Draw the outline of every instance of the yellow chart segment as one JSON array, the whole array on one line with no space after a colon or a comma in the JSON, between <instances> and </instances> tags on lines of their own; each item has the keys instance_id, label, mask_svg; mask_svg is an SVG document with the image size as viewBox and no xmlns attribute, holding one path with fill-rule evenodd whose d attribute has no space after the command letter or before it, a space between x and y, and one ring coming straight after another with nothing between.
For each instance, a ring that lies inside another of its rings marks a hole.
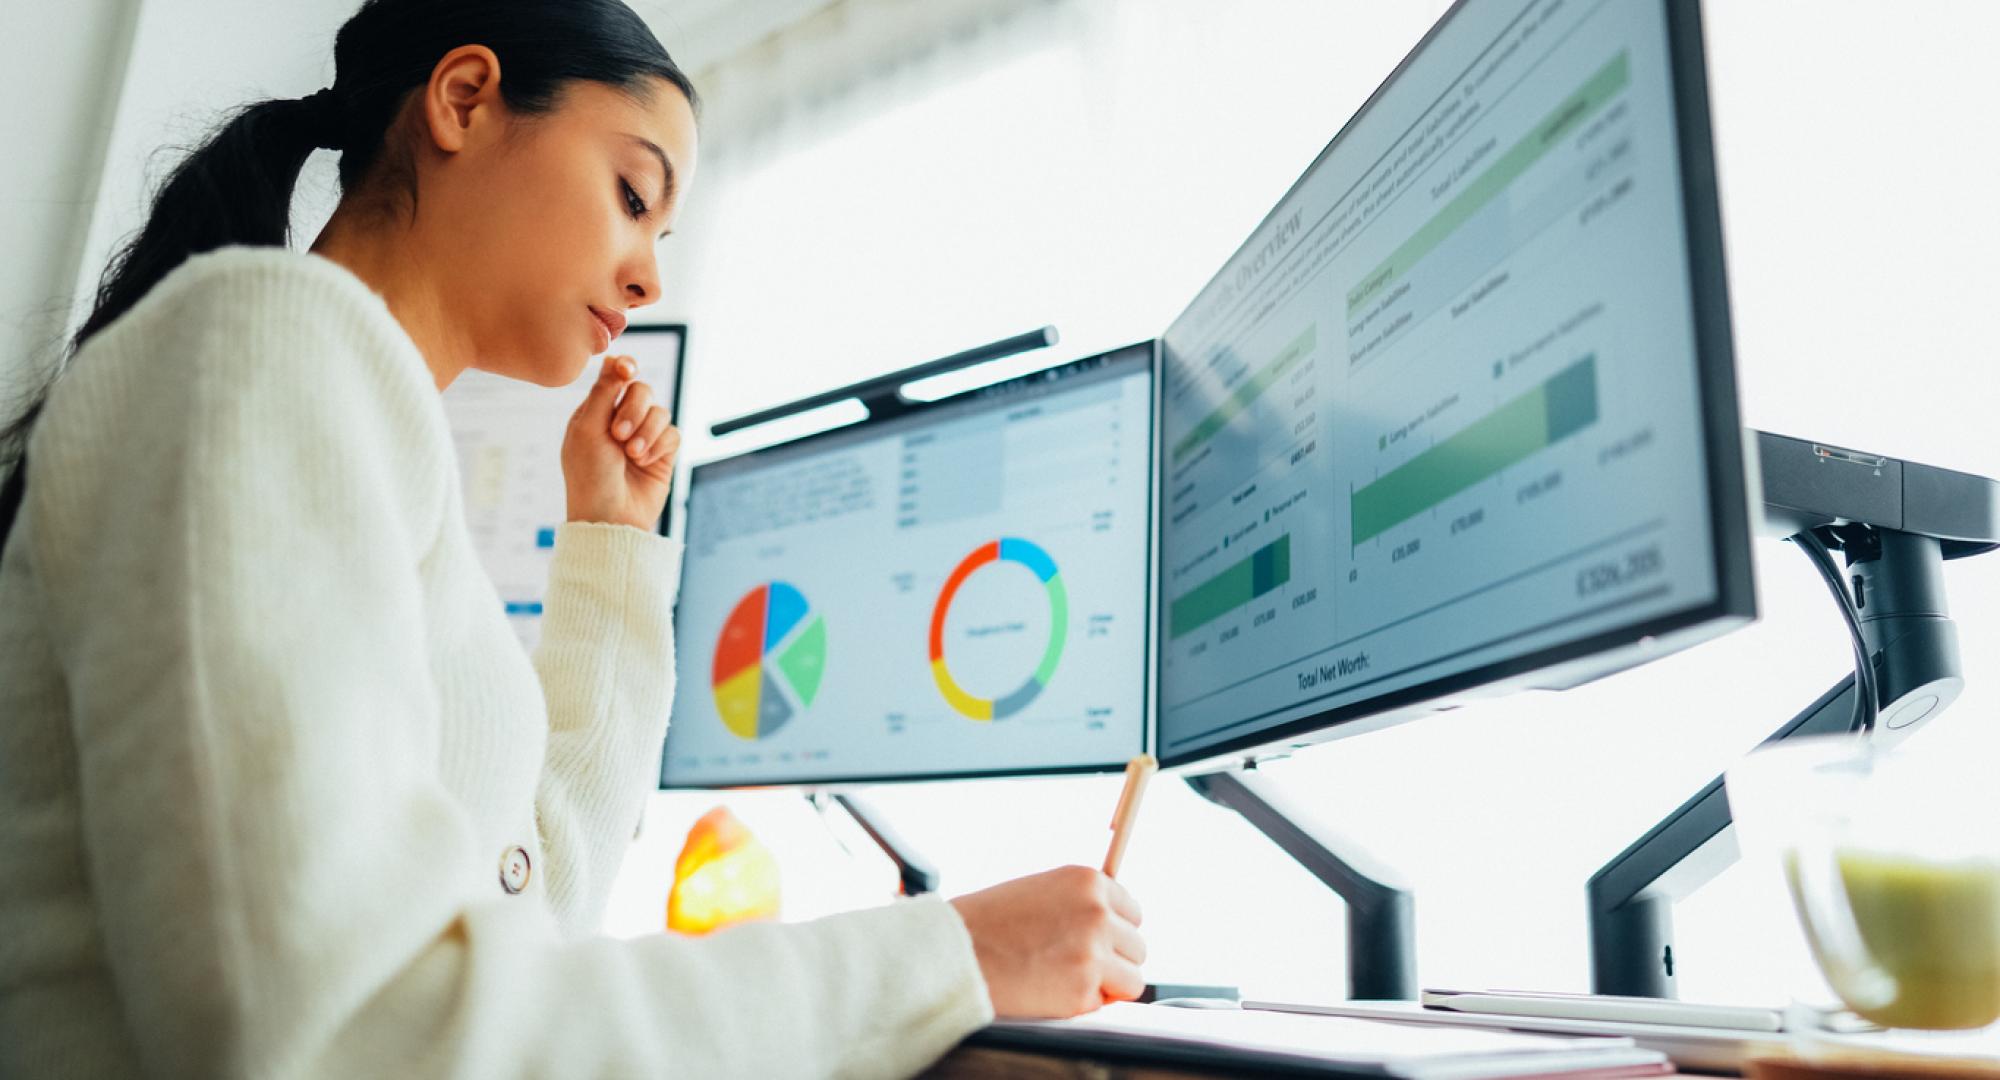
<instances>
[{"instance_id":1,"label":"yellow chart segment","mask_svg":"<svg viewBox=\"0 0 2000 1080\"><path fill-rule=\"evenodd\" d=\"M747 740L757 738L761 690L762 670L759 665L750 665L714 687L715 698L722 722L735 734Z\"/></svg>"},{"instance_id":2,"label":"yellow chart segment","mask_svg":"<svg viewBox=\"0 0 2000 1080\"><path fill-rule=\"evenodd\" d=\"M993 712L993 701L975 698L962 689L953 679L943 658L932 660L931 665L940 690L952 707L964 715L974 720L991 721Z\"/></svg>"}]
</instances>

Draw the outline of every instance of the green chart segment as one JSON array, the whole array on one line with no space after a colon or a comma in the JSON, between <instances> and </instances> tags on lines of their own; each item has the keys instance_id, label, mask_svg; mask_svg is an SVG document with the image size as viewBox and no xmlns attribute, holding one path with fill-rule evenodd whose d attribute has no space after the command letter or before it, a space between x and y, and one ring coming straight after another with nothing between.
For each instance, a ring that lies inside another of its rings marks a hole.
<instances>
[{"instance_id":1,"label":"green chart segment","mask_svg":"<svg viewBox=\"0 0 2000 1080\"><path fill-rule=\"evenodd\" d=\"M1621 51L1553 110L1506 153L1433 216L1347 294L1347 311L1350 318L1366 303L1384 291L1474 215L1488 205L1522 175L1626 88L1629 78L1627 54Z\"/></svg>"},{"instance_id":2,"label":"green chart segment","mask_svg":"<svg viewBox=\"0 0 2000 1080\"><path fill-rule=\"evenodd\" d=\"M1594 423L1599 415L1594 353L1579 360L1552 377L1372 482L1351 495L1352 544L1357 546Z\"/></svg>"},{"instance_id":3,"label":"green chart segment","mask_svg":"<svg viewBox=\"0 0 2000 1080\"><path fill-rule=\"evenodd\" d=\"M1290 537L1284 534L1254 551L1248 556L1198 585L1174 601L1170 609L1170 637L1180 638L1288 583L1290 579Z\"/></svg>"},{"instance_id":4,"label":"green chart segment","mask_svg":"<svg viewBox=\"0 0 2000 1080\"><path fill-rule=\"evenodd\" d=\"M1295 368L1316 346L1316 327L1310 325L1271 361L1236 387L1223 402L1176 442L1172 450L1173 463L1177 465L1224 428L1271 386Z\"/></svg>"}]
</instances>

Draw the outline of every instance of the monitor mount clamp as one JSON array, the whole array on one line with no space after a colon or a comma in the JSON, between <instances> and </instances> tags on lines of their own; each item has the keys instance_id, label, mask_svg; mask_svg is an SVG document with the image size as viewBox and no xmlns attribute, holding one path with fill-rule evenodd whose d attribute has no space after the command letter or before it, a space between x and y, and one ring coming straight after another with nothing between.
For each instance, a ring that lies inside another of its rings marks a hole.
<instances>
[{"instance_id":1,"label":"monitor mount clamp","mask_svg":"<svg viewBox=\"0 0 2000 1080\"><path fill-rule=\"evenodd\" d=\"M1950 703L1964 685L1954 629L1944 603L1941 562L2000 548L2000 485L1985 478L1752 430L1762 480L1764 532L1781 538L1808 537L1844 554L1860 628L1874 665L1881 739L1899 739ZM1594 875L1589 885L1593 988L1596 993L1673 997L1672 904L1725 868L1737 856L1720 777ZM1188 783L1207 799L1237 812L1345 900L1348 906L1350 998L1366 1000L1410 1000L1416 997L1413 897L1383 864L1321 827L1309 825L1249 760L1244 769L1189 776ZM1852 730L1856 724L1855 677L1848 677L1771 736L1771 740Z\"/></svg>"},{"instance_id":2,"label":"monitor mount clamp","mask_svg":"<svg viewBox=\"0 0 2000 1080\"><path fill-rule=\"evenodd\" d=\"M1985 477L1754 431L1763 498L1763 533L1843 554L1847 580L1829 579L1858 626L1857 674L1843 679L1766 739L1767 743L1808 735L1848 733L1866 724L1877 742L1898 742L1955 700L1964 684L1956 630L1945 603L1942 562L2000 549L2000 484ZM1730 866L1738 855L1722 778L1718 777L1595 873L1587 884L1592 988L1598 994L1671 998L1676 995L1677 966L1672 937L1672 906ZM1871 676L1877 701L1870 710L1856 686L1858 675Z\"/></svg>"}]
</instances>

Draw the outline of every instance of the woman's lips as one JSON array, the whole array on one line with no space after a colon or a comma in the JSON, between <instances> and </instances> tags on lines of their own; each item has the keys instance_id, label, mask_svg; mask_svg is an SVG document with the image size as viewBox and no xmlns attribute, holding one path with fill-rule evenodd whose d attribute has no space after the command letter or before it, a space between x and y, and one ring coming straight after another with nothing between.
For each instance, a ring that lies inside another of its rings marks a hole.
<instances>
[{"instance_id":1,"label":"woman's lips","mask_svg":"<svg viewBox=\"0 0 2000 1080\"><path fill-rule=\"evenodd\" d=\"M602 352L608 349L612 340L620 334L626 325L626 318L618 313L591 306L589 309L594 319L603 332L597 351Z\"/></svg>"}]
</instances>

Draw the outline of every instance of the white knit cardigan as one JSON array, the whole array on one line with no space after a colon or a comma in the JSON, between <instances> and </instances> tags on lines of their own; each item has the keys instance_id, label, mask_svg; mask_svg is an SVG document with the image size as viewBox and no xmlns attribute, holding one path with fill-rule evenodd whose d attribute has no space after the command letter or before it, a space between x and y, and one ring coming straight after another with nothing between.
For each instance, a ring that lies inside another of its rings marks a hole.
<instances>
[{"instance_id":1,"label":"white knit cardigan","mask_svg":"<svg viewBox=\"0 0 2000 1080\"><path fill-rule=\"evenodd\" d=\"M422 356L379 296L333 261L276 248L228 248L190 259L87 345L51 396L31 442L27 502L0 560L0 1076L897 1076L917 1071L991 1016L967 932L949 904L926 898L804 924L748 926L703 939L593 937L658 764L674 680L670 616L680 545L626 526L566 525L558 533L541 644L532 661L517 645L465 528L446 414Z\"/></svg>"}]
</instances>

